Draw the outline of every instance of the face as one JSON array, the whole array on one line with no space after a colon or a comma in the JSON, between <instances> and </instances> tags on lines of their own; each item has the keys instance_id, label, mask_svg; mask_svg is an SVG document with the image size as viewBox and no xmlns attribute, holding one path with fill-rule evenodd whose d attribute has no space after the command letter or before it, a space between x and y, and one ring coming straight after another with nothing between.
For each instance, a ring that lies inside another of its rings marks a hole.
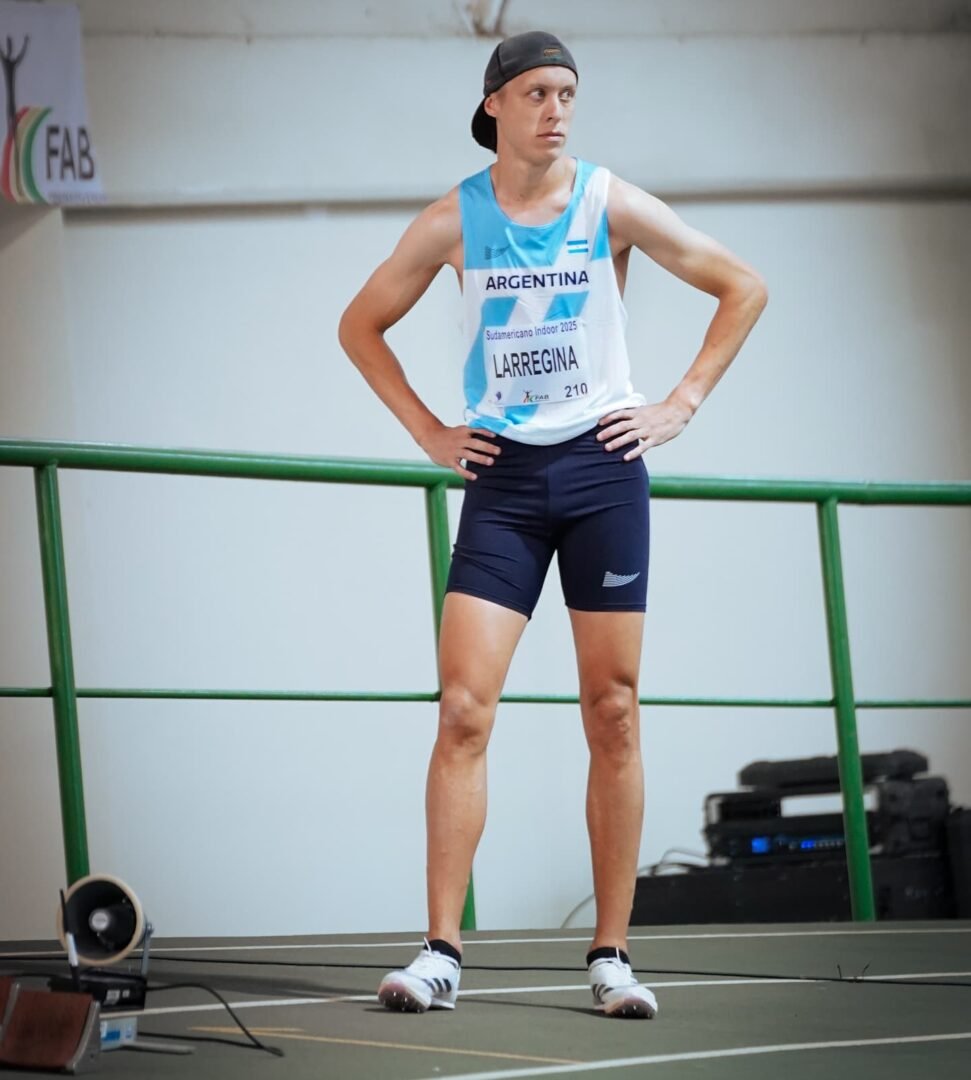
<instances>
[{"instance_id":1,"label":"face","mask_svg":"<svg viewBox=\"0 0 971 1080\"><path fill-rule=\"evenodd\" d=\"M538 163L560 156L564 150L572 118L578 78L567 67L545 66L525 72L510 81L485 101L485 111L497 119L499 145L507 144L517 155Z\"/></svg>"}]
</instances>

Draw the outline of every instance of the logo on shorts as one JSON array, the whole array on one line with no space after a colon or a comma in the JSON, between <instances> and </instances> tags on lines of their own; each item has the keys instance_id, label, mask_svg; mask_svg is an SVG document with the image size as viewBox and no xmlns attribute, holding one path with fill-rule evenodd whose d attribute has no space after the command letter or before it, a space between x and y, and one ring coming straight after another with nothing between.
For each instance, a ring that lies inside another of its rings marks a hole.
<instances>
[{"instance_id":1,"label":"logo on shorts","mask_svg":"<svg viewBox=\"0 0 971 1080\"><path fill-rule=\"evenodd\" d=\"M607 571L604 576L603 583L603 587L618 587L630 584L640 576L640 572L626 575L620 575Z\"/></svg>"}]
</instances>

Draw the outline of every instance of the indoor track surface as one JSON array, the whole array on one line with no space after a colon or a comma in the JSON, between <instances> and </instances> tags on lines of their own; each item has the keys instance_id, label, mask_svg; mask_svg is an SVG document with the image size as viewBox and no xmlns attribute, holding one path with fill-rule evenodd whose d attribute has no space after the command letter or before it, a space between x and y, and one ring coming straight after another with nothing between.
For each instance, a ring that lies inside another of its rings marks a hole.
<instances>
[{"instance_id":1,"label":"indoor track surface","mask_svg":"<svg viewBox=\"0 0 971 1080\"><path fill-rule=\"evenodd\" d=\"M284 1051L282 1059L251 1047L222 1005L200 988L150 991L138 1036L158 1042L191 1044L191 1056L119 1050L101 1054L94 1075L133 1078L339 1080L463 1077L470 1080L579 1076L768 1080L848 1077L913 1080L971 1077L971 921L901 923L631 928L630 948L635 970L657 993L660 1013L655 1020L620 1021L594 1014L583 961L589 938L587 931L481 932L466 935L462 984L457 1009L419 1014L389 1013L376 1002L375 989L383 973L413 960L422 940L413 934L258 939L155 939L149 984L204 983L221 992L260 1041ZM0 975L31 969L67 971L62 952L48 942L0 944Z\"/></svg>"}]
</instances>

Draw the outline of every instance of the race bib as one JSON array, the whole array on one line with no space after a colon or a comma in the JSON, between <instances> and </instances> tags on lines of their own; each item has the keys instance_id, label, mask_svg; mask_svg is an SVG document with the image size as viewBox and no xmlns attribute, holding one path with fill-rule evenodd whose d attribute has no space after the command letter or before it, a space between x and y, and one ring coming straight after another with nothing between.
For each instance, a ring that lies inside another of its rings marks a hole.
<instances>
[{"instance_id":1,"label":"race bib","mask_svg":"<svg viewBox=\"0 0 971 1080\"><path fill-rule=\"evenodd\" d=\"M592 385L584 322L578 318L548 320L541 323L521 326L485 327L483 331L487 385L486 402L502 408L533 404L559 402L586 397Z\"/></svg>"}]
</instances>

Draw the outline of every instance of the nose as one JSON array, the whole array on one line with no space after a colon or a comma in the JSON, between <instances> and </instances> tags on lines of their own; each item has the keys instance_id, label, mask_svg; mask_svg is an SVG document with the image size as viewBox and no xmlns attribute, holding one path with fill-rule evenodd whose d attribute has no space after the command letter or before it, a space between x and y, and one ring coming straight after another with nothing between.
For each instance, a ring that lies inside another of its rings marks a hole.
<instances>
[{"instance_id":1,"label":"nose","mask_svg":"<svg viewBox=\"0 0 971 1080\"><path fill-rule=\"evenodd\" d=\"M563 114L563 104L558 95L551 95L549 99L548 112L548 118L551 120L559 119Z\"/></svg>"}]
</instances>

